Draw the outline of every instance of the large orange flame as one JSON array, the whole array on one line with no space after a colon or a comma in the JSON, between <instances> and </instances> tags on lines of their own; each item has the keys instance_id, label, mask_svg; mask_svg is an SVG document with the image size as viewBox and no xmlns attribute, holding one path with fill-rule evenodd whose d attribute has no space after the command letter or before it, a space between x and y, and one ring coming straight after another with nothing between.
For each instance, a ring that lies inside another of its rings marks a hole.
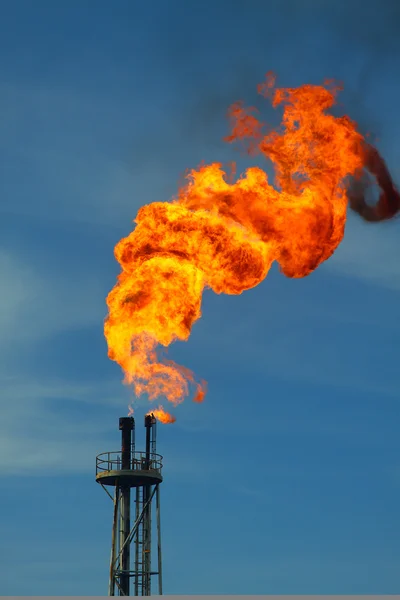
<instances>
[{"instance_id":1,"label":"large orange flame","mask_svg":"<svg viewBox=\"0 0 400 600\"><path fill-rule=\"evenodd\" d=\"M269 183L267 175L261 168L253 167L234 183L230 184L220 164L214 163L189 172L187 183L171 203L157 202L141 207L135 220L136 228L116 245L115 256L122 269L116 285L107 298L109 312L104 329L108 347L108 356L123 368L126 384L132 384L136 395L146 394L151 401L162 396L176 406L195 388L194 400L201 401L205 393L205 383L196 381L191 371L157 354L158 346L168 347L175 340L187 340L194 322L200 318L202 293L206 286L216 293L238 294L259 284L266 276L273 262L277 261L286 276L296 278L305 277L331 256L343 238L348 200L346 183L349 176L359 176L367 161L368 149L354 122L347 117L336 118L326 112L334 104L338 89L328 83L324 86L305 85L295 89L274 89L274 78L269 74L257 91L272 99L273 106L284 105L281 130L266 132L253 109L246 109L239 103L230 108L231 134L226 141L247 140L250 152L259 152L272 161L276 175L276 188ZM161 407L153 413L165 423L175 420Z\"/></svg>"}]
</instances>

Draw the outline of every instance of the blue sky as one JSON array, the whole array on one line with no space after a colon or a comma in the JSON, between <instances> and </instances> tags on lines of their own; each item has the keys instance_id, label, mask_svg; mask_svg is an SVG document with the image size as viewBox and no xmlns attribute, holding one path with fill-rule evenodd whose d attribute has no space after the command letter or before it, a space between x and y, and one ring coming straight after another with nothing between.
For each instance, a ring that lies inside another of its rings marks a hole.
<instances>
[{"instance_id":1,"label":"blue sky","mask_svg":"<svg viewBox=\"0 0 400 600\"><path fill-rule=\"evenodd\" d=\"M0 281L0 380L1 384L0 457L0 595L106 595L111 527L111 502L94 480L95 454L119 446L118 418L125 415L131 397L117 365L108 360L102 328L106 296L119 272L112 253L115 242L128 233L140 205L172 198L185 170L205 162L238 160L241 169L251 164L221 141L227 132L226 109L236 99L258 104L255 88L269 69L277 72L279 85L293 86L336 78L345 84L341 108L373 135L396 180L400 182L399 41L400 5L396 2L293 1L193 2L70 0L66 2L16 0L1 2L0 37ZM174 594L379 594L400 593L400 517L399 370L400 328L398 314L400 280L398 223L367 225L350 215L345 240L333 258L306 280L286 280L275 267L260 286L236 298L204 294L203 318L196 324L189 342L172 348L170 354L209 382L209 393L203 406L186 401L176 412L177 424L158 428L158 450L166 457L162 501L165 594ZM265 105L266 116L277 119ZM137 410L140 426L144 409Z\"/></svg>"}]
</instances>

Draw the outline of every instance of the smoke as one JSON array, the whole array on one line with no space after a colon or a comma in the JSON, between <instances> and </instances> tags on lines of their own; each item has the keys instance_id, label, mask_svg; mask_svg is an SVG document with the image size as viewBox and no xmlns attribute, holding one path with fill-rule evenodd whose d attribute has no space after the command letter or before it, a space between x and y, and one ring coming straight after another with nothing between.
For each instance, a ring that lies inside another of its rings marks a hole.
<instances>
[{"instance_id":1,"label":"smoke","mask_svg":"<svg viewBox=\"0 0 400 600\"><path fill-rule=\"evenodd\" d=\"M368 109L366 100L370 91L376 90L380 76L384 73L390 73L400 60L400 38L398 34L400 26L400 3L396 0L371 1L367 3L362 0L356 0L346 4L335 1L322 3L312 0L306 0L307 11L313 9L320 20L334 32L338 39L349 40L355 51L362 51L363 61L359 74L348 92L347 110L357 122L358 130L372 140L382 136L384 127L379 121L379 114ZM364 146L364 169L359 178L353 180L348 190L349 205L352 211L356 213L366 222L380 222L394 218L400 212L400 195L393 181L387 165L377 149L371 143ZM379 200L374 204L368 201L376 185L379 189Z\"/></svg>"},{"instance_id":2,"label":"smoke","mask_svg":"<svg viewBox=\"0 0 400 600\"><path fill-rule=\"evenodd\" d=\"M376 148L371 145L366 145L365 150L365 171L359 179L354 181L350 186L348 191L349 205L351 209L362 217L365 221L372 222L377 222L391 219L399 213L400 209L400 195L393 182L388 169L383 159ZM370 205L367 201L367 194L373 183L368 173L374 177L381 191L378 202L374 205Z\"/></svg>"}]
</instances>

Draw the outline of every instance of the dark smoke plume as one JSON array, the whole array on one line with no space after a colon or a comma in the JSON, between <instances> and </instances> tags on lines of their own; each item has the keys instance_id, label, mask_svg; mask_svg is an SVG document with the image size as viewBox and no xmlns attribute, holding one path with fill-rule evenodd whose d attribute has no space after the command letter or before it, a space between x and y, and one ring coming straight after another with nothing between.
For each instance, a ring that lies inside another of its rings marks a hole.
<instances>
[{"instance_id":1,"label":"dark smoke plume","mask_svg":"<svg viewBox=\"0 0 400 600\"><path fill-rule=\"evenodd\" d=\"M365 153L365 170L374 177L380 190L380 194L378 202L374 205L368 204L366 198L367 189L370 187L370 181L365 175L357 181L355 181L349 190L349 204L351 209L362 217L365 221L372 222L377 222L391 219L397 215L400 211L400 195L394 184L391 176L383 158L380 155L377 149L370 145L366 145L364 149Z\"/></svg>"}]
</instances>

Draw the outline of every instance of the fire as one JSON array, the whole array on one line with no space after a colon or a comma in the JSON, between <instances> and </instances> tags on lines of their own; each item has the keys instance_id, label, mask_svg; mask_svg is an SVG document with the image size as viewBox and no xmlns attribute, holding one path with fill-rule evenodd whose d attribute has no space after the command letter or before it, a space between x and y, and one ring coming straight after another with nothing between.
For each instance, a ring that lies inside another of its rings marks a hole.
<instances>
[{"instance_id":1,"label":"fire","mask_svg":"<svg viewBox=\"0 0 400 600\"><path fill-rule=\"evenodd\" d=\"M280 130L266 132L255 111L237 103L230 108L231 132L227 142L245 141L251 153L260 153L272 162L276 175L275 188L261 168L252 167L234 183L229 183L221 164L213 163L189 172L187 183L172 202L157 202L144 206L138 211L135 229L115 246L115 256L122 269L116 285L106 298L109 311L104 328L109 357L121 366L125 375L124 383L132 384L136 397L146 393L150 401L162 396L176 407L194 390L194 400L201 403L206 392L206 382L198 382L191 371L165 358L158 350L178 340L187 341L194 323L201 317L202 290L209 287L217 294L239 294L258 285L267 275L273 262L277 261L286 277L298 278L307 276L332 255L343 239L348 203L362 215L366 212L363 194L348 191L348 178L354 176L359 182L365 167L375 176L383 191L375 220L392 217L400 209L400 199L382 160L376 150L366 144L355 123L348 117L335 118L326 111L335 103L339 89L328 83L323 86L304 85L294 89L275 89L274 77L268 73L265 83L259 86L258 92L271 99L274 107L283 105L283 118ZM161 422L174 422L174 418L161 407L153 412Z\"/></svg>"},{"instance_id":2,"label":"fire","mask_svg":"<svg viewBox=\"0 0 400 600\"><path fill-rule=\"evenodd\" d=\"M165 411L163 407L159 406L157 409L153 409L147 413L147 416L151 414L162 423L167 424L176 422L176 418L172 415Z\"/></svg>"}]
</instances>

